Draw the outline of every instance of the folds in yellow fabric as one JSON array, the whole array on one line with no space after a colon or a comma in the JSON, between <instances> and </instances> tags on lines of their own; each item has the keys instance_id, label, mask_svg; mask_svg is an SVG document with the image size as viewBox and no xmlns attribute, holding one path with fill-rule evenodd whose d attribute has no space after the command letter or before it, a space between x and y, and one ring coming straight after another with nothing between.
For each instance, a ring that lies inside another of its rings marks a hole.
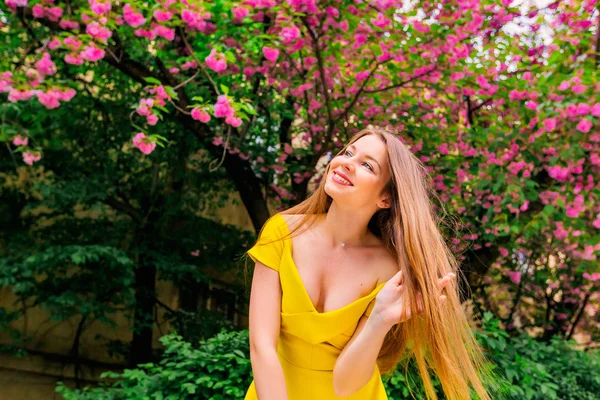
<instances>
[{"instance_id":1,"label":"folds in yellow fabric","mask_svg":"<svg viewBox=\"0 0 600 400\"><path fill-rule=\"evenodd\" d=\"M256 243L247 253L254 262L260 262L270 268L279 271L284 248L284 241L286 221L280 214L276 214L267 220L262 228Z\"/></svg>"}]
</instances>

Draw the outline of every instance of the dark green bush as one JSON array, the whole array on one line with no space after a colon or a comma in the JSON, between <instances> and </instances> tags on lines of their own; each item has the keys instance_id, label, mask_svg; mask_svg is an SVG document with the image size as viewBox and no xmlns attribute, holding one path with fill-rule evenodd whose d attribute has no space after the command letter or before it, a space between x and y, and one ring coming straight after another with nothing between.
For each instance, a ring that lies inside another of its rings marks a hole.
<instances>
[{"instance_id":1,"label":"dark green bush","mask_svg":"<svg viewBox=\"0 0 600 400\"><path fill-rule=\"evenodd\" d=\"M176 334L164 336L161 340L166 348L159 364L146 364L121 373L107 372L102 377L114 380L99 387L74 390L64 387L60 382L56 390L67 400L196 400L242 399L252 379L248 342L248 330L234 332L222 332L207 340L202 340L197 349ZM499 322L486 312L483 321L483 330L476 333L478 340L488 351L488 356L495 366L494 372L499 375L492 392L493 399L536 400L540 399L579 400L600 400L600 358L598 352L586 352L574 350L571 346L574 342L566 342L557 338L548 343L538 342L526 335L511 337L499 327ZM401 364L390 378L384 381L390 399L424 399L425 395L414 363L410 361ZM440 399L444 399L439 380L433 381Z\"/></svg>"}]
</instances>

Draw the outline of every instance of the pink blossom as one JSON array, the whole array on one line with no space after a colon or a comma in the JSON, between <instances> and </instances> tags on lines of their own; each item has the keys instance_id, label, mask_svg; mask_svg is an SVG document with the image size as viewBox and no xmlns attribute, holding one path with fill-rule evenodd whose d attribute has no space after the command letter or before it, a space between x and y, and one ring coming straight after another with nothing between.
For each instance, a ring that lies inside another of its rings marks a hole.
<instances>
[{"instance_id":1,"label":"pink blossom","mask_svg":"<svg viewBox=\"0 0 600 400\"><path fill-rule=\"evenodd\" d=\"M575 113L577 115L585 115L589 113L591 109L591 106L587 104L583 103L581 103L577 105Z\"/></svg>"},{"instance_id":2,"label":"pink blossom","mask_svg":"<svg viewBox=\"0 0 600 400\"><path fill-rule=\"evenodd\" d=\"M526 101L525 106L527 108L535 111L537 109L538 105L535 101Z\"/></svg>"},{"instance_id":3,"label":"pink blossom","mask_svg":"<svg viewBox=\"0 0 600 400\"><path fill-rule=\"evenodd\" d=\"M589 120L585 119L581 119L576 128L580 131L584 133L588 133L589 132L593 125Z\"/></svg>"},{"instance_id":4,"label":"pink blossom","mask_svg":"<svg viewBox=\"0 0 600 400\"><path fill-rule=\"evenodd\" d=\"M22 155L23 160L26 164L31 165L35 162L39 161L41 158L41 153L37 152L33 153L29 152L23 152Z\"/></svg>"},{"instance_id":5,"label":"pink blossom","mask_svg":"<svg viewBox=\"0 0 600 400\"><path fill-rule=\"evenodd\" d=\"M583 272L583 277L586 279L593 281L600 280L600 272L595 272L597 273L590 274L586 272L584 274Z\"/></svg>"},{"instance_id":6,"label":"pink blossom","mask_svg":"<svg viewBox=\"0 0 600 400\"><path fill-rule=\"evenodd\" d=\"M580 84L574 84L571 88L572 91L576 94L581 94L585 92L587 90L587 86Z\"/></svg>"},{"instance_id":7,"label":"pink blossom","mask_svg":"<svg viewBox=\"0 0 600 400\"><path fill-rule=\"evenodd\" d=\"M209 113L208 113L205 109L196 107L192 109L191 114L191 115L194 120L198 120L204 123L205 123L209 122L211 118Z\"/></svg>"},{"instance_id":8,"label":"pink blossom","mask_svg":"<svg viewBox=\"0 0 600 400\"><path fill-rule=\"evenodd\" d=\"M138 29L134 31L134 35L138 36L139 37L145 37L151 40L155 39L156 37L156 35L154 31L141 28Z\"/></svg>"},{"instance_id":9,"label":"pink blossom","mask_svg":"<svg viewBox=\"0 0 600 400\"><path fill-rule=\"evenodd\" d=\"M194 60L190 61L188 61L182 64L181 66L181 70L186 70L194 68L197 68L197 62Z\"/></svg>"},{"instance_id":10,"label":"pink blossom","mask_svg":"<svg viewBox=\"0 0 600 400\"><path fill-rule=\"evenodd\" d=\"M219 72L224 71L227 67L225 56L223 53L217 53L216 49L212 48L210 55L206 57L205 62L207 63L208 67L215 71L215 72Z\"/></svg>"},{"instance_id":11,"label":"pink blossom","mask_svg":"<svg viewBox=\"0 0 600 400\"><path fill-rule=\"evenodd\" d=\"M55 50L56 49L62 45L62 43L58 38L54 37L48 44L48 46L51 50Z\"/></svg>"},{"instance_id":12,"label":"pink blossom","mask_svg":"<svg viewBox=\"0 0 600 400\"><path fill-rule=\"evenodd\" d=\"M371 18L371 23L375 26L381 28L382 28L390 24L392 22L381 13L378 13L376 18L372 19Z\"/></svg>"},{"instance_id":13,"label":"pink blossom","mask_svg":"<svg viewBox=\"0 0 600 400\"><path fill-rule=\"evenodd\" d=\"M105 2L101 2L94 0L89 0L89 3L91 7L92 12L99 15L106 14L111 10L111 5L110 1Z\"/></svg>"},{"instance_id":14,"label":"pink blossom","mask_svg":"<svg viewBox=\"0 0 600 400\"><path fill-rule=\"evenodd\" d=\"M76 50L80 47L82 43L74 36L69 36L65 38L63 43L70 49L72 50Z\"/></svg>"},{"instance_id":15,"label":"pink blossom","mask_svg":"<svg viewBox=\"0 0 600 400\"><path fill-rule=\"evenodd\" d=\"M569 88L570 86L570 81L566 80L565 80L561 82L557 89L561 91L563 91Z\"/></svg>"},{"instance_id":16,"label":"pink blossom","mask_svg":"<svg viewBox=\"0 0 600 400\"><path fill-rule=\"evenodd\" d=\"M92 44L89 44L80 55L83 59L93 62L97 61L101 59L105 56L105 51L99 48Z\"/></svg>"},{"instance_id":17,"label":"pink blossom","mask_svg":"<svg viewBox=\"0 0 600 400\"><path fill-rule=\"evenodd\" d=\"M543 121L543 124L546 131L550 132L555 129L556 125L556 118L548 118Z\"/></svg>"},{"instance_id":18,"label":"pink blossom","mask_svg":"<svg viewBox=\"0 0 600 400\"><path fill-rule=\"evenodd\" d=\"M265 46L262 49L264 57L268 60L272 62L275 62L278 58L279 54L279 50L275 48L272 48Z\"/></svg>"},{"instance_id":19,"label":"pink blossom","mask_svg":"<svg viewBox=\"0 0 600 400\"><path fill-rule=\"evenodd\" d=\"M82 65L84 61L84 59L79 55L75 53L70 53L65 55L64 60L66 63L74 65Z\"/></svg>"},{"instance_id":20,"label":"pink blossom","mask_svg":"<svg viewBox=\"0 0 600 400\"><path fill-rule=\"evenodd\" d=\"M51 8L46 8L44 11L44 15L50 20L54 22L56 22L60 19L63 14L63 9L60 7L49 7Z\"/></svg>"},{"instance_id":21,"label":"pink blossom","mask_svg":"<svg viewBox=\"0 0 600 400\"><path fill-rule=\"evenodd\" d=\"M27 146L28 144L28 138L20 135L18 135L14 137L12 141L15 146Z\"/></svg>"},{"instance_id":22,"label":"pink blossom","mask_svg":"<svg viewBox=\"0 0 600 400\"><path fill-rule=\"evenodd\" d=\"M222 144L223 144L223 139L220 137L215 137L212 142L214 145L218 146Z\"/></svg>"},{"instance_id":23,"label":"pink blossom","mask_svg":"<svg viewBox=\"0 0 600 400\"><path fill-rule=\"evenodd\" d=\"M227 118L226 116L225 122L233 127L239 127L242 123L242 119L234 116L228 116Z\"/></svg>"},{"instance_id":24,"label":"pink blossom","mask_svg":"<svg viewBox=\"0 0 600 400\"><path fill-rule=\"evenodd\" d=\"M53 90L49 90L48 92L38 92L37 95L38 101L46 107L46 108L51 109L57 108L60 106L58 93Z\"/></svg>"},{"instance_id":25,"label":"pink blossom","mask_svg":"<svg viewBox=\"0 0 600 400\"><path fill-rule=\"evenodd\" d=\"M144 24L146 20L142 14L137 12L132 8L130 4L125 4L123 7L123 16L126 22L132 27L138 27Z\"/></svg>"},{"instance_id":26,"label":"pink blossom","mask_svg":"<svg viewBox=\"0 0 600 400\"><path fill-rule=\"evenodd\" d=\"M231 9L233 15L236 22L239 22L249 14L249 9L244 7L240 7L238 6Z\"/></svg>"},{"instance_id":27,"label":"pink blossom","mask_svg":"<svg viewBox=\"0 0 600 400\"><path fill-rule=\"evenodd\" d=\"M521 272L517 271L510 271L506 274L508 274L511 281L515 284L519 284L521 280Z\"/></svg>"},{"instance_id":28,"label":"pink blossom","mask_svg":"<svg viewBox=\"0 0 600 400\"><path fill-rule=\"evenodd\" d=\"M233 117L234 113L234 109L232 108L226 95L219 95L217 102L214 106L214 113L215 117Z\"/></svg>"},{"instance_id":29,"label":"pink blossom","mask_svg":"<svg viewBox=\"0 0 600 400\"><path fill-rule=\"evenodd\" d=\"M79 24L76 22L63 19L59 22L59 26L63 29L70 29L72 30L77 29L79 28Z\"/></svg>"},{"instance_id":30,"label":"pink blossom","mask_svg":"<svg viewBox=\"0 0 600 400\"><path fill-rule=\"evenodd\" d=\"M172 28L167 27L162 25L154 25L153 30L153 31L156 35L164 38L170 41L174 40L175 34L175 30Z\"/></svg>"},{"instance_id":31,"label":"pink blossom","mask_svg":"<svg viewBox=\"0 0 600 400\"><path fill-rule=\"evenodd\" d=\"M149 116L152 112L153 103L154 103L153 99L149 98L144 98L140 100L140 104L136 110L137 114L141 116Z\"/></svg>"},{"instance_id":32,"label":"pink blossom","mask_svg":"<svg viewBox=\"0 0 600 400\"><path fill-rule=\"evenodd\" d=\"M32 13L34 18L42 18L44 15L44 8L41 4L37 4L32 7Z\"/></svg>"},{"instance_id":33,"label":"pink blossom","mask_svg":"<svg viewBox=\"0 0 600 400\"><path fill-rule=\"evenodd\" d=\"M92 22L86 26L86 33L95 38L99 40L104 42L113 35L111 30L101 25L96 22Z\"/></svg>"},{"instance_id":34,"label":"pink blossom","mask_svg":"<svg viewBox=\"0 0 600 400\"><path fill-rule=\"evenodd\" d=\"M366 70L368 71L362 71L355 74L355 79L360 82L366 79L367 79L370 74L370 71Z\"/></svg>"},{"instance_id":35,"label":"pink blossom","mask_svg":"<svg viewBox=\"0 0 600 400\"><path fill-rule=\"evenodd\" d=\"M77 93L75 89L71 88L67 88L56 92L59 100L65 102L70 101L76 94Z\"/></svg>"},{"instance_id":36,"label":"pink blossom","mask_svg":"<svg viewBox=\"0 0 600 400\"><path fill-rule=\"evenodd\" d=\"M167 21L171 19L173 15L173 13L168 11L162 10L155 10L153 14L154 18L159 22L163 22Z\"/></svg>"},{"instance_id":37,"label":"pink blossom","mask_svg":"<svg viewBox=\"0 0 600 400\"><path fill-rule=\"evenodd\" d=\"M280 35L284 44L290 44L294 42L300 35L300 31L296 26L292 25L292 26L283 28Z\"/></svg>"},{"instance_id":38,"label":"pink blossom","mask_svg":"<svg viewBox=\"0 0 600 400\"><path fill-rule=\"evenodd\" d=\"M600 117L600 103L596 103L591 109L591 114L596 117Z\"/></svg>"},{"instance_id":39,"label":"pink blossom","mask_svg":"<svg viewBox=\"0 0 600 400\"><path fill-rule=\"evenodd\" d=\"M28 0L7 0L6 2L7 6L12 7L26 7L28 3Z\"/></svg>"},{"instance_id":40,"label":"pink blossom","mask_svg":"<svg viewBox=\"0 0 600 400\"><path fill-rule=\"evenodd\" d=\"M154 114L153 114L146 116L147 120L147 123L150 125L155 126L158 121L158 116Z\"/></svg>"},{"instance_id":41,"label":"pink blossom","mask_svg":"<svg viewBox=\"0 0 600 400\"><path fill-rule=\"evenodd\" d=\"M11 87L9 91L8 100L11 102L18 102L16 101L26 100L32 97L35 93L33 90L20 90L12 88Z\"/></svg>"},{"instance_id":42,"label":"pink blossom","mask_svg":"<svg viewBox=\"0 0 600 400\"><path fill-rule=\"evenodd\" d=\"M35 65L38 72L42 75L51 75L56 73L57 69L55 63L51 59L49 52L44 52L40 60L37 61Z\"/></svg>"},{"instance_id":43,"label":"pink blossom","mask_svg":"<svg viewBox=\"0 0 600 400\"><path fill-rule=\"evenodd\" d=\"M137 147L141 152L145 154L149 154L153 152L156 146L156 142L153 142L151 138L146 136L143 132L139 132L133 137L132 141L135 147Z\"/></svg>"}]
</instances>

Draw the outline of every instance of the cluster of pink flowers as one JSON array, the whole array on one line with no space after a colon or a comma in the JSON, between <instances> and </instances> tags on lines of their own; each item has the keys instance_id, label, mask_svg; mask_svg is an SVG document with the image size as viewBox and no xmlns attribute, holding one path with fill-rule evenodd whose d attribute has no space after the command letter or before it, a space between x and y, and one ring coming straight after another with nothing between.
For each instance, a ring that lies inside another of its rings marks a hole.
<instances>
[{"instance_id":1,"label":"cluster of pink flowers","mask_svg":"<svg viewBox=\"0 0 600 400\"><path fill-rule=\"evenodd\" d=\"M27 146L28 144L28 138L20 135L18 135L14 137L12 141L15 146Z\"/></svg>"},{"instance_id":2,"label":"cluster of pink flowers","mask_svg":"<svg viewBox=\"0 0 600 400\"><path fill-rule=\"evenodd\" d=\"M108 38L112 37L112 31L105 26L101 25L98 21L94 21L86 25L86 33L92 37L106 44Z\"/></svg>"},{"instance_id":3,"label":"cluster of pink flowers","mask_svg":"<svg viewBox=\"0 0 600 400\"><path fill-rule=\"evenodd\" d=\"M39 152L23 152L22 154L23 160L26 164L31 165L41 159L41 153Z\"/></svg>"},{"instance_id":4,"label":"cluster of pink flowers","mask_svg":"<svg viewBox=\"0 0 600 400\"><path fill-rule=\"evenodd\" d=\"M239 127L242 123L241 118L235 116L235 109L232 107L230 99L225 95L219 95L217 102L214 106L214 116L219 118L220 117L225 117L225 122L233 127Z\"/></svg>"},{"instance_id":5,"label":"cluster of pink flowers","mask_svg":"<svg viewBox=\"0 0 600 400\"><path fill-rule=\"evenodd\" d=\"M279 51L278 49L265 46L262 50L263 52L264 57L268 60L272 62L274 62L278 59L279 55Z\"/></svg>"},{"instance_id":6,"label":"cluster of pink flowers","mask_svg":"<svg viewBox=\"0 0 600 400\"><path fill-rule=\"evenodd\" d=\"M53 75L57 70L55 63L52 60L48 52L44 52L40 60L36 62L35 66L40 75Z\"/></svg>"},{"instance_id":7,"label":"cluster of pink flowers","mask_svg":"<svg viewBox=\"0 0 600 400\"><path fill-rule=\"evenodd\" d=\"M213 24L207 21L213 16L210 12L207 12L202 6L188 4L188 8L183 8L181 12L181 18L186 24L186 30L196 30L206 34L212 33L216 28Z\"/></svg>"},{"instance_id":8,"label":"cluster of pink flowers","mask_svg":"<svg viewBox=\"0 0 600 400\"><path fill-rule=\"evenodd\" d=\"M31 165L41 159L41 153L38 151L24 151L22 154L23 161L28 165ZM22 146L27 147L29 141L28 137L20 135L16 135L18 136L13 137L12 142L15 146Z\"/></svg>"},{"instance_id":9,"label":"cluster of pink flowers","mask_svg":"<svg viewBox=\"0 0 600 400\"><path fill-rule=\"evenodd\" d=\"M191 112L191 116L194 120L198 120L204 123L208 123L210 121L211 117L206 108L202 108L194 107Z\"/></svg>"},{"instance_id":10,"label":"cluster of pink flowers","mask_svg":"<svg viewBox=\"0 0 600 400\"><path fill-rule=\"evenodd\" d=\"M63 14L63 9L57 6L55 7L46 7L41 4L37 4L32 7L33 18L47 18L52 21L56 22L60 19Z\"/></svg>"},{"instance_id":11,"label":"cluster of pink flowers","mask_svg":"<svg viewBox=\"0 0 600 400\"><path fill-rule=\"evenodd\" d=\"M98 15L108 14L110 11L112 6L110 1L89 0L90 7L92 12Z\"/></svg>"},{"instance_id":12,"label":"cluster of pink flowers","mask_svg":"<svg viewBox=\"0 0 600 400\"><path fill-rule=\"evenodd\" d=\"M149 154L153 152L156 146L156 144L151 138L146 136L143 132L138 132L132 139L134 146L138 148L141 152L145 154Z\"/></svg>"},{"instance_id":13,"label":"cluster of pink flowers","mask_svg":"<svg viewBox=\"0 0 600 400\"><path fill-rule=\"evenodd\" d=\"M53 109L59 107L61 103L58 101L66 102L70 101L74 97L76 93L75 89L69 88L60 88L54 87L44 92L38 90L36 94L39 102L49 109Z\"/></svg>"},{"instance_id":14,"label":"cluster of pink flowers","mask_svg":"<svg viewBox=\"0 0 600 400\"><path fill-rule=\"evenodd\" d=\"M155 125L158 120L158 116L154 114L152 108L155 101L151 98L144 98L140 100L140 104L136 110L137 114L141 116L145 116L149 125Z\"/></svg>"},{"instance_id":15,"label":"cluster of pink flowers","mask_svg":"<svg viewBox=\"0 0 600 400\"><path fill-rule=\"evenodd\" d=\"M205 61L208 67L215 71L215 72L219 72L223 71L227 69L227 65L225 55L216 51L213 47L210 54L206 57Z\"/></svg>"},{"instance_id":16,"label":"cluster of pink flowers","mask_svg":"<svg viewBox=\"0 0 600 400\"><path fill-rule=\"evenodd\" d=\"M138 115L145 116L149 125L155 125L158 121L159 117L155 114L153 109L154 105L165 106L166 102L165 100L169 100L171 98L165 90L164 86L160 85L148 90L155 97L147 98L142 98L136 111Z\"/></svg>"},{"instance_id":17,"label":"cluster of pink flowers","mask_svg":"<svg viewBox=\"0 0 600 400\"><path fill-rule=\"evenodd\" d=\"M132 27L138 27L145 24L146 20L144 16L135 9L129 4L125 4L123 8L123 17L126 23Z\"/></svg>"}]
</instances>

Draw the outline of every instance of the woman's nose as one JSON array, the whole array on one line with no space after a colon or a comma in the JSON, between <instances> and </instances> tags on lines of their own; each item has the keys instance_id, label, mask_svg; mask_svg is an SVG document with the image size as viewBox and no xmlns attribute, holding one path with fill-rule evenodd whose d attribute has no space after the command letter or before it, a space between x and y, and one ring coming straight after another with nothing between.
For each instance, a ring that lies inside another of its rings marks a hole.
<instances>
[{"instance_id":1,"label":"woman's nose","mask_svg":"<svg viewBox=\"0 0 600 400\"><path fill-rule=\"evenodd\" d=\"M346 169L350 171L353 171L354 169L354 160L351 158L345 158L344 160L343 158L342 166Z\"/></svg>"}]
</instances>

